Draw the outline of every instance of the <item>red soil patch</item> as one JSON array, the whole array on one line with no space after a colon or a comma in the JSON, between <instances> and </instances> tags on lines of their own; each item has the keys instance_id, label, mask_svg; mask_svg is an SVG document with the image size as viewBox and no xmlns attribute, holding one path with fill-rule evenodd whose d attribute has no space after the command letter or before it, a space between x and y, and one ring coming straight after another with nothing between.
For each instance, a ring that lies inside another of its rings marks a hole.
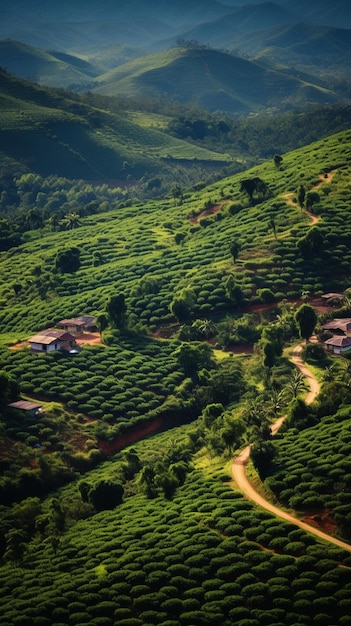
<instances>
[{"instance_id":1,"label":"red soil patch","mask_svg":"<svg viewBox=\"0 0 351 626\"><path fill-rule=\"evenodd\" d=\"M76 341L79 346L88 345L104 345L101 341L101 337L99 332L93 333L94 332L89 333L85 332L86 333L77 334L75 335Z\"/></svg>"},{"instance_id":2,"label":"red soil patch","mask_svg":"<svg viewBox=\"0 0 351 626\"><path fill-rule=\"evenodd\" d=\"M8 349L14 350L18 350L23 349L29 347L29 343L26 341L13 345L8 347L10 348Z\"/></svg>"},{"instance_id":3,"label":"red soil patch","mask_svg":"<svg viewBox=\"0 0 351 626\"><path fill-rule=\"evenodd\" d=\"M215 214L219 212L221 207L219 206L221 205L215 205L207 209L203 210L202 212L197 215L194 216L189 218L189 220L192 224L196 224L204 217L210 216Z\"/></svg>"},{"instance_id":4,"label":"red soil patch","mask_svg":"<svg viewBox=\"0 0 351 626\"><path fill-rule=\"evenodd\" d=\"M324 532L333 536L337 530L337 525L333 519L330 512L326 511L315 511L305 515L301 518L304 522L323 531Z\"/></svg>"},{"instance_id":5,"label":"red soil patch","mask_svg":"<svg viewBox=\"0 0 351 626\"><path fill-rule=\"evenodd\" d=\"M120 435L114 442L108 442L101 440L98 443L98 447L105 455L109 456L134 443L162 429L163 425L163 421L162 417L158 417L144 425L141 426L127 433Z\"/></svg>"}]
</instances>

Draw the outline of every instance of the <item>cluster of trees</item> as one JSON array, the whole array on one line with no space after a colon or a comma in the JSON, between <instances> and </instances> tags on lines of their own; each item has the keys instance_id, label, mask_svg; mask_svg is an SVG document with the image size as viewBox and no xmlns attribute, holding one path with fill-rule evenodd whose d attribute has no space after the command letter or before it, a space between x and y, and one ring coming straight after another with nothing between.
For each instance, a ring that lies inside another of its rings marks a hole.
<instances>
[{"instance_id":1,"label":"cluster of trees","mask_svg":"<svg viewBox=\"0 0 351 626\"><path fill-rule=\"evenodd\" d=\"M29 230L39 230L44 228L49 231L70 230L78 227L82 217L115 208L129 199L129 191L116 187L111 189L105 184L95 186L84 181L73 181L57 176L43 177L33 173L26 173L11 177L6 176L1 179L2 191L0 196L1 226L1 235L0 242L1 250L6 250L21 243L24 233Z\"/></svg>"}]
</instances>

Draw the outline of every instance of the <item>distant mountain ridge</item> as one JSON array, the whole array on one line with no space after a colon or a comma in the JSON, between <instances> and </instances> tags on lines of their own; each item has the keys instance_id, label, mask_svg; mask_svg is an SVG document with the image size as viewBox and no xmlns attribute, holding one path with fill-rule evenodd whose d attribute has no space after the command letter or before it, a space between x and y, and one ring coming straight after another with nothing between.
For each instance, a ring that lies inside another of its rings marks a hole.
<instances>
[{"instance_id":1,"label":"distant mountain ridge","mask_svg":"<svg viewBox=\"0 0 351 626\"><path fill-rule=\"evenodd\" d=\"M346 0L337 0L332 4L324 0L306 3L301 0L250 1L240 0L174 0L171 4L165 0L150 0L146 3L141 0L102 0L98 3L93 0L62 0L59 6L54 0L14 0L10 5L0 0L0 65L12 73L45 85L80 91L90 90L109 95L120 93L128 96L176 99L181 102L194 102L210 110L237 114L272 108L281 109L319 103L333 103L351 97L351 37L348 28L351 24L351 4ZM193 54L171 52L185 44L193 44ZM199 53L201 47L208 50Z\"/></svg>"},{"instance_id":2,"label":"distant mountain ridge","mask_svg":"<svg viewBox=\"0 0 351 626\"><path fill-rule=\"evenodd\" d=\"M230 37L229 29L251 31L273 27L279 24L300 21L344 28L351 28L351 6L348 0L337 0L332 3L326 0L307 3L301 0L277 0L270 2L260 2L246 1L229 3L212 0L173 0L172 4L164 0L148 0L147 4L141 0L120 0L116 2L109 0L100 0L99 4L92 0L87 0L83 3L79 0L62 0L59 4L53 0L14 0L10 4L1 0L0 39L12 38L38 47L69 52L87 51L95 48L124 43L130 45L159 47L161 42L166 42L162 47L167 48L179 36L193 32L202 43L212 43L214 37L220 37L219 28L223 27L223 48Z\"/></svg>"}]
</instances>

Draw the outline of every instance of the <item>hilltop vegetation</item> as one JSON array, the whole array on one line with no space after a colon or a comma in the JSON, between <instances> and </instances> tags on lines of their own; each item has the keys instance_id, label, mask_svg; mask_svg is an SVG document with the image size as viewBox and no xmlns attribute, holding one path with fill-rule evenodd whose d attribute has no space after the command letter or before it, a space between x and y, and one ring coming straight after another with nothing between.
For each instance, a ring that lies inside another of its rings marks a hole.
<instances>
[{"instance_id":1,"label":"hilltop vegetation","mask_svg":"<svg viewBox=\"0 0 351 626\"><path fill-rule=\"evenodd\" d=\"M199 186L250 166L276 154L283 153L349 127L350 119L350 107L346 105L318 107L278 114L264 114L250 118L240 117L232 121L221 114L212 114L196 105L184 105L159 99L134 99L121 96L111 98L95 94L77 95L67 91L49 89L18 79L1 71L0 126L1 147L0 154L2 192L1 201L2 210L13 215L33 209L40 211L43 219L59 219L72 210L82 214L92 210L92 203L105 210L109 207L114 208L135 198L158 196L195 184ZM12 228L23 233L25 226L20 223ZM20 176L30 173L36 177L21 180Z\"/></svg>"}]
</instances>

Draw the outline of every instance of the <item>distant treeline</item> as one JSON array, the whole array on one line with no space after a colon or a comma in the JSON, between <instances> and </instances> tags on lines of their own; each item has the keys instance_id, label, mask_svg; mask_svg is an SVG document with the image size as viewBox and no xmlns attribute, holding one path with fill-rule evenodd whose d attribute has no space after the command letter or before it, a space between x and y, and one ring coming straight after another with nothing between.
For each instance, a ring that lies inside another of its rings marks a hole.
<instances>
[{"instance_id":1,"label":"distant treeline","mask_svg":"<svg viewBox=\"0 0 351 626\"><path fill-rule=\"evenodd\" d=\"M163 115L171 118L165 131L173 136L198 143L207 148L221 150L222 147L235 156L241 155L253 158L268 158L278 152L284 153L348 128L351 124L351 105L313 105L302 110L290 110L279 113L273 110L269 112L229 117L227 113L222 112L210 113L196 104L185 104L160 98L147 98L140 100L123 96L106 96L90 93L72 96L92 106L119 113L129 110L134 110Z\"/></svg>"}]
</instances>

